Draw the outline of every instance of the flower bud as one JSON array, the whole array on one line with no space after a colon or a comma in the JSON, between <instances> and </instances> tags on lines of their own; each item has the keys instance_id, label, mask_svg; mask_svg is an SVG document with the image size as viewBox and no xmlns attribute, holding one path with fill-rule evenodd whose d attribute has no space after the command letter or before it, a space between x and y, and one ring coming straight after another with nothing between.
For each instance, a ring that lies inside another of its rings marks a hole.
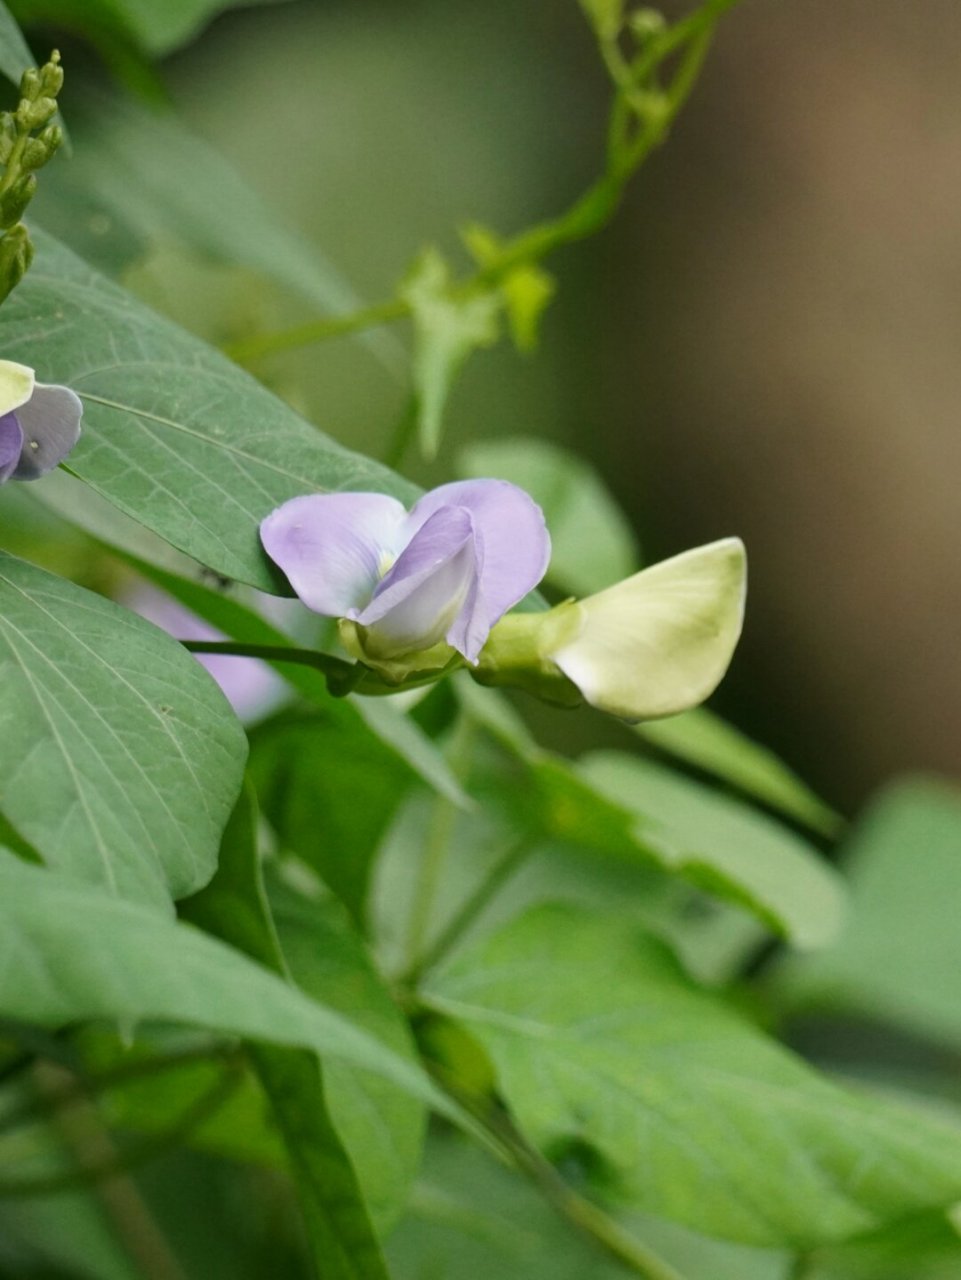
<instances>
[{"instance_id":1,"label":"flower bud","mask_svg":"<svg viewBox=\"0 0 961 1280\"><path fill-rule=\"evenodd\" d=\"M32 262L34 251L27 229L23 224L17 224L0 241L0 302L4 299L21 280Z\"/></svg>"},{"instance_id":2,"label":"flower bud","mask_svg":"<svg viewBox=\"0 0 961 1280\"><path fill-rule=\"evenodd\" d=\"M41 74L37 68L29 68L23 72L20 82L20 92L21 102L30 103L40 96L42 89Z\"/></svg>"},{"instance_id":3,"label":"flower bud","mask_svg":"<svg viewBox=\"0 0 961 1280\"><path fill-rule=\"evenodd\" d=\"M56 98L62 87L64 78L64 73L60 63L60 56L58 51L54 50L51 55L50 60L39 70L40 92L50 98Z\"/></svg>"},{"instance_id":4,"label":"flower bud","mask_svg":"<svg viewBox=\"0 0 961 1280\"><path fill-rule=\"evenodd\" d=\"M28 140L25 145L21 157L20 163L23 170L29 171L38 169L47 163L62 142L63 132L58 125L51 125L42 132L38 138Z\"/></svg>"},{"instance_id":5,"label":"flower bud","mask_svg":"<svg viewBox=\"0 0 961 1280\"><path fill-rule=\"evenodd\" d=\"M0 197L0 227L6 230L12 227L19 222L27 206L35 193L37 186L37 178L32 174L26 174L21 177L5 192Z\"/></svg>"}]
</instances>

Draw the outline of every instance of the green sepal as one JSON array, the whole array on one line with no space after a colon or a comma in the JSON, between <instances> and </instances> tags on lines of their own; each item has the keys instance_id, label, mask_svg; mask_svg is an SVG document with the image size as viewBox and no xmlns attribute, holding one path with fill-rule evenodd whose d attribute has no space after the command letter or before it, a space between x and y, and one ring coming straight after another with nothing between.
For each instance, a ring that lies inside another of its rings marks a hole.
<instances>
[{"instance_id":1,"label":"green sepal","mask_svg":"<svg viewBox=\"0 0 961 1280\"><path fill-rule=\"evenodd\" d=\"M584 702L582 694L548 655L575 639L583 624L581 608L577 602L569 600L544 613L511 613L502 618L492 630L476 666L469 672L477 682L486 685L519 688L545 701L564 707L576 707Z\"/></svg>"}]
</instances>

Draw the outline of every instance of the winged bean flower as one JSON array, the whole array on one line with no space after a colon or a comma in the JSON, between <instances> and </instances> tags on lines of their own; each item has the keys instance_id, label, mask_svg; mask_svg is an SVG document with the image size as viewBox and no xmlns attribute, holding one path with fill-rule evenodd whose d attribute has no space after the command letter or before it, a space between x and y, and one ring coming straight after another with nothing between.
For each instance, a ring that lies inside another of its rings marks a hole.
<instances>
[{"instance_id":1,"label":"winged bean flower","mask_svg":"<svg viewBox=\"0 0 961 1280\"><path fill-rule=\"evenodd\" d=\"M728 538L688 551L650 567L581 601L569 600L544 613L513 615L502 620L492 633L475 675L482 683L520 686L563 705L587 704L631 722L669 716L697 705L713 692L728 667L741 632L746 592L746 553L740 538Z\"/></svg>"},{"instance_id":2,"label":"winged bean flower","mask_svg":"<svg viewBox=\"0 0 961 1280\"><path fill-rule=\"evenodd\" d=\"M65 386L37 383L33 369L15 362L0 360L0 485L10 479L34 480L56 467L67 455L78 440L83 407L79 397Z\"/></svg>"},{"instance_id":3,"label":"winged bean flower","mask_svg":"<svg viewBox=\"0 0 961 1280\"><path fill-rule=\"evenodd\" d=\"M442 485L424 495L408 512L397 499L378 493L337 493L296 497L276 509L261 524L261 539L266 552L284 572L302 602L319 614L341 619L340 634L348 650L395 682L414 671L443 667L458 655L474 666L494 624L540 582L550 559L550 541L540 508L523 490L503 480L479 479Z\"/></svg>"}]
</instances>

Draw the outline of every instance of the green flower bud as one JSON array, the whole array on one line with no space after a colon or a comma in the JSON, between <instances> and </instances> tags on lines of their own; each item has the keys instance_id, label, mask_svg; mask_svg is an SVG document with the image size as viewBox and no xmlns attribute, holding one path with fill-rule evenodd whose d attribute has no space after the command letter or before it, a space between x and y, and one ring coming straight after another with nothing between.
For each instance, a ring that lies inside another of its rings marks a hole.
<instances>
[{"instance_id":1,"label":"green flower bud","mask_svg":"<svg viewBox=\"0 0 961 1280\"><path fill-rule=\"evenodd\" d=\"M21 169L28 171L35 170L43 166L50 159L62 142L63 134L59 126L51 125L40 134L39 138L29 139L26 143L20 159Z\"/></svg>"},{"instance_id":2,"label":"green flower bud","mask_svg":"<svg viewBox=\"0 0 961 1280\"><path fill-rule=\"evenodd\" d=\"M17 130L13 115L8 112L2 112L0 116L0 163L5 164L11 155L17 136Z\"/></svg>"},{"instance_id":3,"label":"green flower bud","mask_svg":"<svg viewBox=\"0 0 961 1280\"><path fill-rule=\"evenodd\" d=\"M33 129L39 128L46 124L57 111L57 105L54 97L42 96L31 102L23 97L19 102L16 115L18 122L22 128Z\"/></svg>"},{"instance_id":4,"label":"green flower bud","mask_svg":"<svg viewBox=\"0 0 961 1280\"><path fill-rule=\"evenodd\" d=\"M20 178L5 192L0 197L0 226L4 229L12 228L15 224L19 222L27 206L35 193L37 186L37 180L34 174L25 174Z\"/></svg>"},{"instance_id":5,"label":"green flower bud","mask_svg":"<svg viewBox=\"0 0 961 1280\"><path fill-rule=\"evenodd\" d=\"M0 302L4 299L20 281L28 270L33 258L34 250L26 227L21 223L11 229L0 241Z\"/></svg>"},{"instance_id":6,"label":"green flower bud","mask_svg":"<svg viewBox=\"0 0 961 1280\"><path fill-rule=\"evenodd\" d=\"M350 656L363 663L377 673L387 685L400 686L421 676L462 665L463 659L450 645L442 641L427 649L401 654L383 652L369 629L345 618L338 621L338 631L341 642Z\"/></svg>"},{"instance_id":7,"label":"green flower bud","mask_svg":"<svg viewBox=\"0 0 961 1280\"><path fill-rule=\"evenodd\" d=\"M54 49L49 60L39 71L40 91L49 98L56 98L63 84L64 76L63 69L59 64L60 56L58 51Z\"/></svg>"},{"instance_id":8,"label":"green flower bud","mask_svg":"<svg viewBox=\"0 0 961 1280\"><path fill-rule=\"evenodd\" d=\"M40 96L42 89L41 73L35 68L29 68L23 72L20 83L20 95L22 102L30 103Z\"/></svg>"}]
</instances>

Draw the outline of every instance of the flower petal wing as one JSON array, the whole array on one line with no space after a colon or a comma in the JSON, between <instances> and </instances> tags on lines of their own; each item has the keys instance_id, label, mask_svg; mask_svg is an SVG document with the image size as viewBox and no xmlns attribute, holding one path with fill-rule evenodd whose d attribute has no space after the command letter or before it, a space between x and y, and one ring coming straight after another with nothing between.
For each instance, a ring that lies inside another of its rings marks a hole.
<instances>
[{"instance_id":1,"label":"flower petal wing","mask_svg":"<svg viewBox=\"0 0 961 1280\"><path fill-rule=\"evenodd\" d=\"M73 391L63 386L39 384L34 385L32 397L16 410L24 435L23 451L13 477L19 480L34 480L53 469L67 456L78 440L83 409L81 400Z\"/></svg>"},{"instance_id":2,"label":"flower petal wing","mask_svg":"<svg viewBox=\"0 0 961 1280\"><path fill-rule=\"evenodd\" d=\"M10 412L0 417L0 484L9 479L14 473L20 460L23 447L24 438L22 429L16 413Z\"/></svg>"},{"instance_id":3,"label":"flower petal wing","mask_svg":"<svg viewBox=\"0 0 961 1280\"><path fill-rule=\"evenodd\" d=\"M387 557L391 560L403 543L401 535L406 517L404 505L390 496L371 493L337 493L308 495L289 500L266 517L260 527L261 541L268 555L284 571L298 597L313 611L332 617L341 617L369 603Z\"/></svg>"},{"instance_id":4,"label":"flower petal wing","mask_svg":"<svg viewBox=\"0 0 961 1280\"><path fill-rule=\"evenodd\" d=\"M467 605L468 611L477 589L477 560L473 525L470 513L458 507L444 507L436 512L423 524L378 587L373 600L362 612L351 614L358 623L368 629L366 644L374 657L391 657L427 649L446 637Z\"/></svg>"},{"instance_id":5,"label":"flower petal wing","mask_svg":"<svg viewBox=\"0 0 961 1280\"><path fill-rule=\"evenodd\" d=\"M550 541L541 509L525 491L507 481L487 479L448 483L432 490L416 503L409 518L412 528L418 528L437 511L446 506L461 507L470 512L477 538L483 549L479 586L479 607L483 608L485 625L489 629L508 610L532 590L545 574L550 558Z\"/></svg>"},{"instance_id":6,"label":"flower petal wing","mask_svg":"<svg viewBox=\"0 0 961 1280\"><path fill-rule=\"evenodd\" d=\"M5 415L18 408L29 400L34 390L34 371L28 367L11 361L0 360L0 415Z\"/></svg>"},{"instance_id":7,"label":"flower petal wing","mask_svg":"<svg viewBox=\"0 0 961 1280\"><path fill-rule=\"evenodd\" d=\"M647 569L577 604L582 621L578 634L549 655L592 705L630 721L674 715L701 702L714 690L727 669L741 631L746 587L746 558L743 543L734 537L691 550Z\"/></svg>"}]
</instances>

